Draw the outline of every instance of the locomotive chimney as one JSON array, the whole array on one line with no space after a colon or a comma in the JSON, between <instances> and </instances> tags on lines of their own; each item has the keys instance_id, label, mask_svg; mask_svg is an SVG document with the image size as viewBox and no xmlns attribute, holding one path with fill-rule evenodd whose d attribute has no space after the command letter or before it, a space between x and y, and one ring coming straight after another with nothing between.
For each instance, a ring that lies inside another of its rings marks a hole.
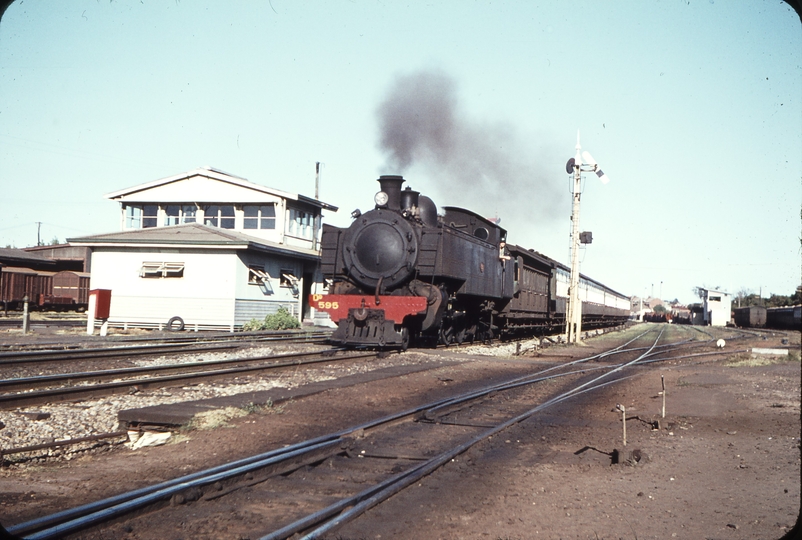
<instances>
[{"instance_id":1,"label":"locomotive chimney","mask_svg":"<svg viewBox=\"0 0 802 540\"><path fill-rule=\"evenodd\" d=\"M420 192L412 190L409 186L400 193L400 204L402 210L409 210L413 207L418 207L419 193Z\"/></svg>"},{"instance_id":2,"label":"locomotive chimney","mask_svg":"<svg viewBox=\"0 0 802 540\"><path fill-rule=\"evenodd\" d=\"M383 175L377 180L380 182L381 190L388 195L388 199L387 208L394 210L401 210L401 186L404 182L403 176L393 175Z\"/></svg>"}]
</instances>

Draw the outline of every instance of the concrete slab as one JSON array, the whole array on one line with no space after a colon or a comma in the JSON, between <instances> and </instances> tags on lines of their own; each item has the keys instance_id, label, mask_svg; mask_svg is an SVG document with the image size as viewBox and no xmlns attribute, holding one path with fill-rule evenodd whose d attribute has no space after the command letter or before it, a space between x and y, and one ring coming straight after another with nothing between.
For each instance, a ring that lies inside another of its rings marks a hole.
<instances>
[{"instance_id":1,"label":"concrete slab","mask_svg":"<svg viewBox=\"0 0 802 540\"><path fill-rule=\"evenodd\" d=\"M277 388L256 392L247 392L230 396L224 396L195 401L124 410L118 411L118 420L121 425L142 425L177 426L186 424L196 415L207 411L231 407L243 408L255 405L275 404L323 392L330 389L347 387L382 379L395 377L444 367L458 362L444 362L418 365L394 366L326 381L316 382L293 388Z\"/></svg>"}]
</instances>

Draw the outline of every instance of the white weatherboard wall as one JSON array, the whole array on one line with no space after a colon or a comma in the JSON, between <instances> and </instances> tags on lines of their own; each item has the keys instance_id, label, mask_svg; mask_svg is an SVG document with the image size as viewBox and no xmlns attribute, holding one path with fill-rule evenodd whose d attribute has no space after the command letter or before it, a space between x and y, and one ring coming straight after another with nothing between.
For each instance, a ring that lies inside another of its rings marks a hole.
<instances>
[{"instance_id":1,"label":"white weatherboard wall","mask_svg":"<svg viewBox=\"0 0 802 540\"><path fill-rule=\"evenodd\" d=\"M263 253L250 252L243 254L234 250L172 249L131 248L113 251L97 247L92 256L93 270L90 285L90 289L108 289L112 290L109 322L116 325L149 326L165 325L173 317L181 317L188 329L222 328L232 330L253 319L262 319L284 307L291 314L300 318L302 308L303 274L303 263L296 259ZM182 277L140 277L141 266L147 262L163 262L182 263L184 268ZM260 287L249 283L249 266L261 268L270 276L268 286ZM297 288L281 286L281 271L287 271L298 278Z\"/></svg>"},{"instance_id":2,"label":"white weatherboard wall","mask_svg":"<svg viewBox=\"0 0 802 540\"><path fill-rule=\"evenodd\" d=\"M230 326L233 322L235 302L235 269L239 261L235 251L178 250L174 249L133 249L111 252L97 247L92 256L93 270L90 285L90 289L111 289L110 323L146 324L151 325L165 324L173 316L180 316L187 325L214 326ZM140 273L143 262L171 262L184 264L183 276L175 278L141 278Z\"/></svg>"}]
</instances>

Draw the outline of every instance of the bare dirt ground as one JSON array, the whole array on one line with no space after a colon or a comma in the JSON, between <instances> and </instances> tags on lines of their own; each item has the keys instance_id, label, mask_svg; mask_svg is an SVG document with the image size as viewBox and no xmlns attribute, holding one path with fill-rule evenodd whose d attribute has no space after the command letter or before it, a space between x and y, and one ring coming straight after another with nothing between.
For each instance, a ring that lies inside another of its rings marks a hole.
<instances>
[{"instance_id":1,"label":"bare dirt ground","mask_svg":"<svg viewBox=\"0 0 802 540\"><path fill-rule=\"evenodd\" d=\"M800 333L790 334L791 357L728 355L694 358L642 369L631 379L556 406L469 450L451 463L331 535L329 539L573 539L779 539L790 533L800 514ZM0 470L0 523L7 526L66 508L365 421L404 406L425 402L447 387L455 392L478 385L485 379L520 373L545 360L531 357L466 357L462 363L394 379L339 389L237 419L215 430L183 432L173 444L134 451L119 447L70 461L8 466ZM232 514L231 522L200 534L197 529L180 538L257 539L265 530L243 535ZM610 343L591 340L583 347L554 347L549 353L580 358ZM734 348L781 346L779 337L738 341ZM124 538L160 538L158 528L126 530ZM627 445L623 447L621 414L615 404L626 406ZM668 388L665 418L661 418L661 374ZM444 357L451 362L461 354L450 352ZM440 355L433 351L406 354ZM660 429L653 429L653 420L660 420ZM191 513L203 513L198 505Z\"/></svg>"}]
</instances>

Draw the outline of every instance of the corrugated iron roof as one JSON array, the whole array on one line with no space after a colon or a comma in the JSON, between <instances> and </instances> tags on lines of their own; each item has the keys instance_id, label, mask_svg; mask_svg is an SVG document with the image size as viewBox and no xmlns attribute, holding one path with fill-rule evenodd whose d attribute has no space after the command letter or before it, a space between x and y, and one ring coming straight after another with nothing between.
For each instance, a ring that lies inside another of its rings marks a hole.
<instances>
[{"instance_id":1,"label":"corrugated iron roof","mask_svg":"<svg viewBox=\"0 0 802 540\"><path fill-rule=\"evenodd\" d=\"M40 266L53 266L57 263L51 259L42 255L25 251L21 249L9 248L0 248L0 262L7 264L14 265L20 263L34 263Z\"/></svg>"},{"instance_id":2,"label":"corrugated iron roof","mask_svg":"<svg viewBox=\"0 0 802 540\"><path fill-rule=\"evenodd\" d=\"M313 250L271 242L236 231L224 229L194 223L189 224L141 229L66 239L72 245L83 245L95 248L103 246L170 247L184 246L235 249L250 249L300 257L310 259L319 259L319 253Z\"/></svg>"}]
</instances>

